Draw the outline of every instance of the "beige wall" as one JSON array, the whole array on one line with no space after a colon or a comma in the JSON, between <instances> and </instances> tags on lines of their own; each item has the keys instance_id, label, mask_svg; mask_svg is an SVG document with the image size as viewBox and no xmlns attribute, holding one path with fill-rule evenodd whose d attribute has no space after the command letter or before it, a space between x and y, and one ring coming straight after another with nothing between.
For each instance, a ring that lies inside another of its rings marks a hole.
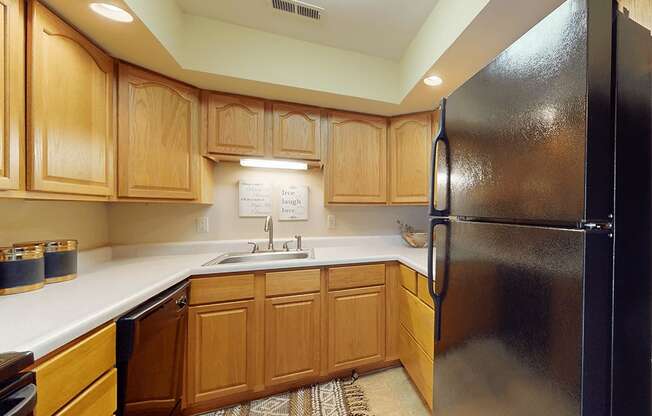
<instances>
[{"instance_id":1,"label":"beige wall","mask_svg":"<svg viewBox=\"0 0 652 416\"><path fill-rule=\"evenodd\" d=\"M399 219L425 229L426 219L426 207L396 207L376 206L324 207L323 198L322 171L315 169L304 171L266 170L241 167L234 163L219 163L215 170L215 183L214 204L210 206L175 204L143 204L121 203L109 205L110 241L114 244L201 240L264 238L262 218L240 218L238 214L237 185L239 180L260 181L274 185L273 204L275 238L291 237L297 233L307 236L395 234L398 230L395 220ZM310 189L309 221L278 221L278 188L285 184L307 184ZM209 217L210 233L202 234L196 232L196 217ZM327 219L328 214L336 215L336 229L327 229Z\"/></svg>"},{"instance_id":2,"label":"beige wall","mask_svg":"<svg viewBox=\"0 0 652 416\"><path fill-rule=\"evenodd\" d=\"M72 238L79 240L80 248L85 249L100 247L109 244L108 215L108 209L106 203L95 203L51 201L16 200L0 199L0 246L6 246L16 242L45 239Z\"/></svg>"}]
</instances>

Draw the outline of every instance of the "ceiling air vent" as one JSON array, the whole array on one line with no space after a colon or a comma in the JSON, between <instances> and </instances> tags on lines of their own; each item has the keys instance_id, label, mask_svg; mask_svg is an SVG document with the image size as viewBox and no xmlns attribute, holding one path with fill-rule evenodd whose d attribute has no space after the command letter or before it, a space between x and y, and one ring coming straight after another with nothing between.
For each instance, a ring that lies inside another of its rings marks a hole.
<instances>
[{"instance_id":1,"label":"ceiling air vent","mask_svg":"<svg viewBox=\"0 0 652 416\"><path fill-rule=\"evenodd\" d=\"M297 0L271 0L272 7L277 10L295 15L301 16L316 20L320 20L322 16L324 9L321 7Z\"/></svg>"}]
</instances>

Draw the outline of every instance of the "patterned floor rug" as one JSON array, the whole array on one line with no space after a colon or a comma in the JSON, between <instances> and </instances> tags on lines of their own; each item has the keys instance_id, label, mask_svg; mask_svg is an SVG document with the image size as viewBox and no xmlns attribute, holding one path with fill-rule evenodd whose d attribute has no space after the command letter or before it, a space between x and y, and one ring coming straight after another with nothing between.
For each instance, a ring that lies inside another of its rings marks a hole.
<instances>
[{"instance_id":1,"label":"patterned floor rug","mask_svg":"<svg viewBox=\"0 0 652 416\"><path fill-rule=\"evenodd\" d=\"M356 384L354 380L343 380L339 379L287 392L222 409L206 413L200 416L373 416L368 407L367 399L361 387Z\"/></svg>"}]
</instances>

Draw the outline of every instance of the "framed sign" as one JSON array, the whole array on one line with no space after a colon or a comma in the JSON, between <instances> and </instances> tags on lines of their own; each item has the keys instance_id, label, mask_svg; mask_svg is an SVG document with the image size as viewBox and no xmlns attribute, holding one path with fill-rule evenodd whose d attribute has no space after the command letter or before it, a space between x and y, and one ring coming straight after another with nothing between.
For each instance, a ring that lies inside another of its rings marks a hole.
<instances>
[{"instance_id":1,"label":"framed sign","mask_svg":"<svg viewBox=\"0 0 652 416\"><path fill-rule=\"evenodd\" d=\"M300 220L308 220L309 187L305 185L282 186L280 194L280 208L279 219L287 221Z\"/></svg>"},{"instance_id":2,"label":"framed sign","mask_svg":"<svg viewBox=\"0 0 652 416\"><path fill-rule=\"evenodd\" d=\"M262 217L272 214L272 186L268 184L239 181L239 217Z\"/></svg>"}]
</instances>

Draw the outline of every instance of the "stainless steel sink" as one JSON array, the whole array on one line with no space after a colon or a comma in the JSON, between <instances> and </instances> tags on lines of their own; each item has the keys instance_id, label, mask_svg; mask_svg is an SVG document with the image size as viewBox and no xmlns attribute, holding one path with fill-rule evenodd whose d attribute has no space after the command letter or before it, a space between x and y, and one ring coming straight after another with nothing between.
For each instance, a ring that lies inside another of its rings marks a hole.
<instances>
[{"instance_id":1,"label":"stainless steel sink","mask_svg":"<svg viewBox=\"0 0 652 416\"><path fill-rule=\"evenodd\" d=\"M252 253L245 252L233 253L226 253L204 264L203 266L210 266L222 264L245 263L250 263L287 260L294 260L314 258L314 254L312 249L308 250L294 251L267 251Z\"/></svg>"}]
</instances>

